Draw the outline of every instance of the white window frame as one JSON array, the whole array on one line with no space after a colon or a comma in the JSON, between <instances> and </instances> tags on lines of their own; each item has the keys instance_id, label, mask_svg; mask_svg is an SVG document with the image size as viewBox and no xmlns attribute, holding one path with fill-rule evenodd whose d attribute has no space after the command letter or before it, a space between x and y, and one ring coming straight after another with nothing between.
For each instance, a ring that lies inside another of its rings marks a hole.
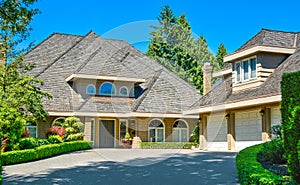
<instances>
[{"instance_id":1,"label":"white window frame","mask_svg":"<svg viewBox=\"0 0 300 185\"><path fill-rule=\"evenodd\" d=\"M117 89L115 85L113 83L109 82L104 82L104 83L103 82L99 88L99 94L102 95L111 95L116 96L117 94ZM115 93L114 94L110 93L112 94L101 93L101 89L104 84L110 84L112 85L115 90Z\"/></svg>"},{"instance_id":2,"label":"white window frame","mask_svg":"<svg viewBox=\"0 0 300 185\"><path fill-rule=\"evenodd\" d=\"M86 94L93 95L95 95L97 92L95 85L91 84L89 84L86 88ZM93 88L95 92L93 93L89 93L88 90L89 87L93 87Z\"/></svg>"},{"instance_id":3,"label":"white window frame","mask_svg":"<svg viewBox=\"0 0 300 185\"><path fill-rule=\"evenodd\" d=\"M187 122L185 120L179 119L180 120L175 120L173 124L173 131L175 130L179 130L179 139L180 141L178 142L188 142L189 138L189 126ZM179 121L180 121L181 121L185 123L187 127L185 128L174 128L174 124ZM182 132L182 131L186 131L187 135L187 141L182 141L182 136L181 138ZM172 132L172 138L174 142L174 136Z\"/></svg>"},{"instance_id":4,"label":"white window frame","mask_svg":"<svg viewBox=\"0 0 300 185\"><path fill-rule=\"evenodd\" d=\"M237 83L246 82L251 80L257 78L257 58L255 55L254 57L250 57L237 62L236 62L234 67L235 67L235 73L236 71L235 79L235 83ZM255 77L251 77L252 70L251 69L251 59L255 59L256 64ZM244 79L244 62L245 62L248 61L248 79ZM238 69L240 72L240 81L238 81L237 77L238 73ZM236 65L239 64L240 64L240 68L237 68Z\"/></svg>"},{"instance_id":5,"label":"white window frame","mask_svg":"<svg viewBox=\"0 0 300 185\"><path fill-rule=\"evenodd\" d=\"M150 121L148 125L148 141L150 141L151 143L150 130L153 129L155 130L155 141L153 142L158 142L157 139L157 132L158 134L157 130L163 130L163 141L161 142L165 142L165 126L164 122L160 119L155 118L155 119L150 120ZM160 121L163 125L163 127L150 127L151 122L154 121L156 120Z\"/></svg>"},{"instance_id":6,"label":"white window frame","mask_svg":"<svg viewBox=\"0 0 300 185\"><path fill-rule=\"evenodd\" d=\"M128 96L129 94L128 88L125 86L121 86L123 87L120 87L119 91L119 95L122 96ZM125 88L127 92L126 94L122 94L121 91L122 88Z\"/></svg>"}]
</instances>

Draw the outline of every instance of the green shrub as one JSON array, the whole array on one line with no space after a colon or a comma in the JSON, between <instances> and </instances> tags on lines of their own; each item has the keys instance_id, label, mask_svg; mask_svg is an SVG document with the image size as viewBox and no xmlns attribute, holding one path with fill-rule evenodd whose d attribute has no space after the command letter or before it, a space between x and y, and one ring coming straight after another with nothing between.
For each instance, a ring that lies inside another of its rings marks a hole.
<instances>
[{"instance_id":1,"label":"green shrub","mask_svg":"<svg viewBox=\"0 0 300 185\"><path fill-rule=\"evenodd\" d=\"M51 144L54 144L63 143L63 142L62 138L58 135L51 135L53 136L48 136L50 137L46 140Z\"/></svg>"},{"instance_id":2,"label":"green shrub","mask_svg":"<svg viewBox=\"0 0 300 185\"><path fill-rule=\"evenodd\" d=\"M66 141L72 141L83 140L83 133L77 133L75 134L71 134L67 136Z\"/></svg>"},{"instance_id":3,"label":"green shrub","mask_svg":"<svg viewBox=\"0 0 300 185\"><path fill-rule=\"evenodd\" d=\"M239 152L236 158L236 163L239 180L241 185L255 184L264 185L268 185L272 184L276 185L285 184L289 184L289 183L279 176L274 174L263 167L260 162L257 161L257 154L262 150L263 146L263 144L259 144L261 145L257 145L249 147Z\"/></svg>"},{"instance_id":4,"label":"green shrub","mask_svg":"<svg viewBox=\"0 0 300 185\"><path fill-rule=\"evenodd\" d=\"M189 149L193 146L197 147L198 145L197 143L191 142L142 142L140 145L142 149Z\"/></svg>"},{"instance_id":5,"label":"green shrub","mask_svg":"<svg viewBox=\"0 0 300 185\"><path fill-rule=\"evenodd\" d=\"M264 143L262 144L263 146L261 151L259 152L258 153L258 160L261 162L273 164L286 164L287 160L284 158L284 154L283 141L275 139L269 142Z\"/></svg>"},{"instance_id":6,"label":"green shrub","mask_svg":"<svg viewBox=\"0 0 300 185\"><path fill-rule=\"evenodd\" d=\"M51 144L47 139L37 139L38 146L46 145Z\"/></svg>"},{"instance_id":7,"label":"green shrub","mask_svg":"<svg viewBox=\"0 0 300 185\"><path fill-rule=\"evenodd\" d=\"M37 138L24 138L20 140L19 147L20 150L28 149L32 149L38 146L39 146L39 144L36 139Z\"/></svg>"},{"instance_id":8,"label":"green shrub","mask_svg":"<svg viewBox=\"0 0 300 185\"><path fill-rule=\"evenodd\" d=\"M282 77L281 85L281 89L282 101L281 106L282 124L284 144L285 151L285 155L287 158L289 171L292 177L296 184L300 184L300 168L299 151L297 148L300 138L300 98L299 94L300 90L300 71L290 73L284 73Z\"/></svg>"},{"instance_id":9,"label":"green shrub","mask_svg":"<svg viewBox=\"0 0 300 185\"><path fill-rule=\"evenodd\" d=\"M21 163L40 159L45 158L64 153L69 152L80 150L92 149L91 148L91 143L86 141L74 141L72 142L63 143L57 144L52 144L40 146L34 149L19 150L2 153L0 156L0 162L1 160L3 165L8 165Z\"/></svg>"},{"instance_id":10,"label":"green shrub","mask_svg":"<svg viewBox=\"0 0 300 185\"><path fill-rule=\"evenodd\" d=\"M199 125L197 124L194 129L191 135L191 139L192 138L194 142L199 143L199 134L200 128L199 130Z\"/></svg>"}]
</instances>

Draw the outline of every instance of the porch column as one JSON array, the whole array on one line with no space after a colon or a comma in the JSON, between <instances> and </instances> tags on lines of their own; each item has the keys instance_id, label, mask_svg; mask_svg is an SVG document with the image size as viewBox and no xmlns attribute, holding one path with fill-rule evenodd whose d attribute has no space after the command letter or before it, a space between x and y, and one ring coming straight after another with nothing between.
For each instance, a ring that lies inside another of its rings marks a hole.
<instances>
[{"instance_id":1,"label":"porch column","mask_svg":"<svg viewBox=\"0 0 300 185\"><path fill-rule=\"evenodd\" d=\"M236 149L235 144L236 140L235 131L235 114L233 113L229 113L225 116L227 120L227 132L228 130L227 134L228 150L235 151Z\"/></svg>"},{"instance_id":2,"label":"porch column","mask_svg":"<svg viewBox=\"0 0 300 185\"><path fill-rule=\"evenodd\" d=\"M262 117L262 141L265 142L272 140L270 139L271 131L271 113L270 108L265 108L267 109L262 109L260 112L260 113Z\"/></svg>"},{"instance_id":3,"label":"porch column","mask_svg":"<svg viewBox=\"0 0 300 185\"><path fill-rule=\"evenodd\" d=\"M199 134L200 132L199 141L199 146L200 144L199 149L202 150L207 150L207 121L206 117L205 117L202 115L200 115L200 120L199 127L200 131Z\"/></svg>"}]
</instances>

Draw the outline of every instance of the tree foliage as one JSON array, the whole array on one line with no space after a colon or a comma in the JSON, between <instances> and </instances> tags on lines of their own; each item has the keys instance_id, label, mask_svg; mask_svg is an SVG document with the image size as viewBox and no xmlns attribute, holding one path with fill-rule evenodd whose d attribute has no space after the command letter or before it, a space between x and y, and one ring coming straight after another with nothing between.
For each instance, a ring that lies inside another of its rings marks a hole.
<instances>
[{"instance_id":1,"label":"tree foliage","mask_svg":"<svg viewBox=\"0 0 300 185\"><path fill-rule=\"evenodd\" d=\"M206 39L202 36L196 39L192 35L192 30L190 25L187 19L183 13L178 17L175 16L169 6L164 6L158 17L158 20L161 26L151 26L155 29L150 34L152 35L151 42L148 47L147 55L173 72L183 79L194 84L194 86L202 92L203 87L202 72L202 67L205 61L210 61L213 66L215 70L220 68L216 64L215 59L213 55L209 50L207 44Z\"/></svg>"},{"instance_id":2,"label":"tree foliage","mask_svg":"<svg viewBox=\"0 0 300 185\"><path fill-rule=\"evenodd\" d=\"M218 48L218 50L216 56L217 63L221 69L222 68L225 66L224 60L224 56L227 55L227 51L223 43L221 43Z\"/></svg>"},{"instance_id":3,"label":"tree foliage","mask_svg":"<svg viewBox=\"0 0 300 185\"><path fill-rule=\"evenodd\" d=\"M43 83L42 81L31 76L27 76L25 73L32 69L31 65L23 62L22 50L17 50L17 45L29 36L30 27L29 24L32 20L34 15L38 13L38 10L34 9L29 9L36 0L7 0L5 1L1 1L0 8L0 26L1 30L0 41L1 45L0 46L0 61L4 61L0 66L0 139L2 142L1 150L10 150L14 148L20 139L26 122L31 121L37 121L37 119L44 119L48 114L43 108L42 98L51 98L51 95L41 90Z\"/></svg>"}]
</instances>

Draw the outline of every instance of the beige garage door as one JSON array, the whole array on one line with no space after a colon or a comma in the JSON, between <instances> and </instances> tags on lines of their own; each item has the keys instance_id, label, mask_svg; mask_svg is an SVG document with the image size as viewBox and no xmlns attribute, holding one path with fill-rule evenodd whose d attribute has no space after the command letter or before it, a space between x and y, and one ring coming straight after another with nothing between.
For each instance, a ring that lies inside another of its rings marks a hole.
<instances>
[{"instance_id":1,"label":"beige garage door","mask_svg":"<svg viewBox=\"0 0 300 185\"><path fill-rule=\"evenodd\" d=\"M224 114L219 114L215 115L211 115L211 116L207 118L207 134L208 146L207 144L208 150L220 150L225 151L223 150L228 150L227 137L227 122Z\"/></svg>"},{"instance_id":2,"label":"beige garage door","mask_svg":"<svg viewBox=\"0 0 300 185\"><path fill-rule=\"evenodd\" d=\"M236 129L235 127L236 135L236 149L239 150L252 145L257 144L262 142L262 124L261 117L259 113L259 110L255 111L253 111L236 113L235 116L235 123Z\"/></svg>"}]
</instances>

